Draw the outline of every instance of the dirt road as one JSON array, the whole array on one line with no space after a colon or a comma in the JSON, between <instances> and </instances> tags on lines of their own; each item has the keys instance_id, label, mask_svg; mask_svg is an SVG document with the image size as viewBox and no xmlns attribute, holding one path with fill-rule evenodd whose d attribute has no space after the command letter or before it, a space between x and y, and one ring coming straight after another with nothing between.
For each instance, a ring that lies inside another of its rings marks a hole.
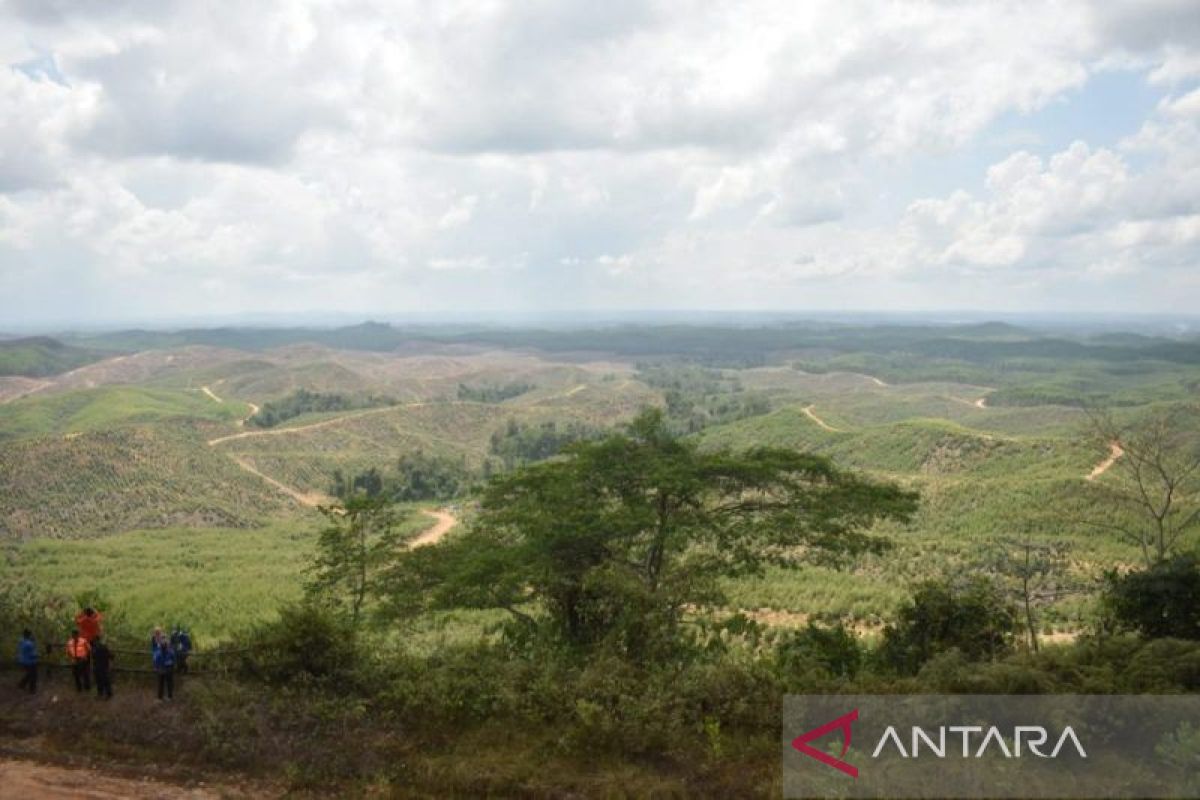
<instances>
[{"instance_id":1,"label":"dirt road","mask_svg":"<svg viewBox=\"0 0 1200 800\"><path fill-rule=\"evenodd\" d=\"M816 415L814 411L815 405L809 405L803 408L803 412L814 422L820 427L831 432L846 432L841 429L832 426L828 424Z\"/></svg>"},{"instance_id":2,"label":"dirt road","mask_svg":"<svg viewBox=\"0 0 1200 800\"><path fill-rule=\"evenodd\" d=\"M137 779L107 775L90 769L61 767L34 762L0 759L0 800L139 800L202 800L250 796L229 787L222 787L218 790L198 787L190 788L149 779Z\"/></svg>"},{"instance_id":3,"label":"dirt road","mask_svg":"<svg viewBox=\"0 0 1200 800\"><path fill-rule=\"evenodd\" d=\"M1125 452L1118 442L1112 442L1110 445L1110 455L1094 467L1085 479L1091 482L1105 473Z\"/></svg>"},{"instance_id":4,"label":"dirt road","mask_svg":"<svg viewBox=\"0 0 1200 800\"><path fill-rule=\"evenodd\" d=\"M218 403L222 403L226 402L220 397L213 392L209 386L206 385L201 387L201 391L206 395L213 400Z\"/></svg>"},{"instance_id":5,"label":"dirt road","mask_svg":"<svg viewBox=\"0 0 1200 800\"><path fill-rule=\"evenodd\" d=\"M306 507L315 507L331 503L332 499L321 493L305 493L288 486L273 478L261 472L243 457L233 455L232 458L239 467L263 480L282 492L288 495Z\"/></svg>"},{"instance_id":6,"label":"dirt road","mask_svg":"<svg viewBox=\"0 0 1200 800\"><path fill-rule=\"evenodd\" d=\"M435 520L435 524L421 533L410 542L410 547L417 547L436 543L454 527L459 522L450 512L440 509L436 510L422 509L423 513Z\"/></svg>"},{"instance_id":7,"label":"dirt road","mask_svg":"<svg viewBox=\"0 0 1200 800\"><path fill-rule=\"evenodd\" d=\"M347 421L394 410L398 408L412 408L424 406L430 403L419 402L400 405L369 409L300 426L281 428L274 428L230 434L212 439L206 443L210 446L215 446L228 441L265 436L274 436L290 434L324 428L342 423ZM248 402L252 409L251 417L258 412L258 406Z\"/></svg>"}]
</instances>

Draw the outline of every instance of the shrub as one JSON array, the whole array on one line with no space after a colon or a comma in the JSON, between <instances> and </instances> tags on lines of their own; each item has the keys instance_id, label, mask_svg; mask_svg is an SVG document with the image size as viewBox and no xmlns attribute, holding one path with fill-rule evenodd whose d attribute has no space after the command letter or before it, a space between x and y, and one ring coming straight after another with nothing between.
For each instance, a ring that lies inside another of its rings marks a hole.
<instances>
[{"instance_id":1,"label":"shrub","mask_svg":"<svg viewBox=\"0 0 1200 800\"><path fill-rule=\"evenodd\" d=\"M782 636L776 645L775 652L776 663L783 673L789 675L802 674L815 668L822 670L834 677L853 679L862 667L863 653L857 638L840 624L827 628L819 627L810 622L805 629L790 632Z\"/></svg>"},{"instance_id":2,"label":"shrub","mask_svg":"<svg viewBox=\"0 0 1200 800\"><path fill-rule=\"evenodd\" d=\"M884 640L878 655L885 666L903 674L914 674L934 655L955 648L969 661L993 659L1008 652L1016 625L1015 611L1001 596L995 586L986 580L975 579L960 587L944 582L931 581L920 585L910 603L900 609L897 623L884 629Z\"/></svg>"},{"instance_id":3,"label":"shrub","mask_svg":"<svg viewBox=\"0 0 1200 800\"><path fill-rule=\"evenodd\" d=\"M331 688L348 688L354 684L354 669L360 662L354 630L328 608L311 603L282 608L279 620L261 627L251 639L252 649L246 660L248 669L271 682L284 683L296 681L320 683Z\"/></svg>"},{"instance_id":4,"label":"shrub","mask_svg":"<svg viewBox=\"0 0 1200 800\"><path fill-rule=\"evenodd\" d=\"M1104 596L1105 607L1113 622L1119 627L1135 631L1148 638L1171 637L1181 639L1200 640L1200 563L1194 555L1185 555L1157 564L1149 569L1136 571L1123 575L1111 572L1107 575Z\"/></svg>"}]
</instances>

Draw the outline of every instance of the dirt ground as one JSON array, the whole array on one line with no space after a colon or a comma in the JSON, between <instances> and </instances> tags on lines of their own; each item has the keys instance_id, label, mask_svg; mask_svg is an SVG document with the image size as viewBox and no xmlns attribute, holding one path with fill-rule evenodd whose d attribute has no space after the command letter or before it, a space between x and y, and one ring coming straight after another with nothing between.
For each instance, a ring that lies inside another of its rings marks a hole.
<instances>
[{"instance_id":1,"label":"dirt ground","mask_svg":"<svg viewBox=\"0 0 1200 800\"><path fill-rule=\"evenodd\" d=\"M0 758L0 800L139 800L151 798L158 800L202 800L252 796L233 787L184 787L146 778L134 778L108 775L93 769L57 766L31 761Z\"/></svg>"}]
</instances>

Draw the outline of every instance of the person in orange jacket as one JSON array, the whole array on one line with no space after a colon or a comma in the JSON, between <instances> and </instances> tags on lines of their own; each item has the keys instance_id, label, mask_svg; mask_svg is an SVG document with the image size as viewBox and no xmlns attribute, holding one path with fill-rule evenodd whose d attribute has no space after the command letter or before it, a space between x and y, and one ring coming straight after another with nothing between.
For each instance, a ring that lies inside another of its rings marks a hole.
<instances>
[{"instance_id":1,"label":"person in orange jacket","mask_svg":"<svg viewBox=\"0 0 1200 800\"><path fill-rule=\"evenodd\" d=\"M79 630L75 630L66 645L66 653L71 665L76 688L78 692L89 691L91 687L90 672L90 662L91 648L89 642L81 635Z\"/></svg>"},{"instance_id":2,"label":"person in orange jacket","mask_svg":"<svg viewBox=\"0 0 1200 800\"><path fill-rule=\"evenodd\" d=\"M91 644L103 635L102 623L103 615L92 607L85 607L75 618L76 626L81 635Z\"/></svg>"}]
</instances>

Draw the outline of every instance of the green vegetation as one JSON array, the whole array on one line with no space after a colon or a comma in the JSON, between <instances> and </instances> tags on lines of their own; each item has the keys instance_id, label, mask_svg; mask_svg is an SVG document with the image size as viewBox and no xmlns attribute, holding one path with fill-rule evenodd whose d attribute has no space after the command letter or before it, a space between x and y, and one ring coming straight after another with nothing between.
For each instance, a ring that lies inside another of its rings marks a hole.
<instances>
[{"instance_id":1,"label":"green vegetation","mask_svg":"<svg viewBox=\"0 0 1200 800\"><path fill-rule=\"evenodd\" d=\"M797 358L831 362L824 351L789 354L787 363L736 370L666 360L599 378L559 365L519 373L538 387L502 402L438 401L457 385L504 386L493 377L458 380L459 365L434 358L423 404L385 409L309 429L240 430L229 417L144 422L73 437L35 436L5 442L4 486L18 486L5 520L48 519L66 507L87 509L87 527L63 520L62 537L113 531L154 503L162 516L190 501L238 514L239 525L274 516L268 527L168 527L81 541L46 541L26 526L0 569L0 629L31 620L50 636L83 596L111 612L116 635L138 643L153 623L190 623L201 641L251 649L227 677L190 682L177 735L147 739L138 721L116 706L85 747L129 749L163 758L263 771L299 793L405 790L415 794L777 794L779 699L791 692L1200 692L1200 642L1183 640L1195 634L1196 562L1172 559L1197 543L1183 513L1146 570L1138 543L1085 524L1102 494L1120 490L1133 458L1085 479L1112 452L1075 407L978 405L995 385L916 381L898 386L837 370L813 374L789 366ZM398 524L360 524L398 498L463 498L471 518L437 544L406 549L401 541L429 524L422 514ZM1157 392L1165 373L1186 382L1190 365L1175 365L1128 390L1133 403L1115 413L1125 441L1180 404ZM297 492L329 490L371 511L330 516L325 531L269 479ZM172 387L213 384L223 397L250 398L207 366L201 376L171 375ZM962 335L996 344L1028 342L1021 331L987 328ZM761 397L770 413L722 415L720 402ZM1136 508L1108 513L1130 530L1156 530ZM609 436L647 396L661 407ZM476 496L470 489L491 459L505 464ZM1149 348L1141 339L1078 346ZM1092 368L1062 356L1059 374ZM934 361L976 356L947 346ZM206 399L209 412L242 404ZM1197 427L1176 413L1173 431ZM1095 578L1116 567L1098 594ZM264 725L287 736L259 737Z\"/></svg>"},{"instance_id":2,"label":"green vegetation","mask_svg":"<svg viewBox=\"0 0 1200 800\"><path fill-rule=\"evenodd\" d=\"M457 398L461 400L484 403L499 403L509 399L517 397L530 391L535 387L531 384L520 382L511 382L503 384L490 384L471 386L460 383L457 390Z\"/></svg>"},{"instance_id":3,"label":"green vegetation","mask_svg":"<svg viewBox=\"0 0 1200 800\"><path fill-rule=\"evenodd\" d=\"M708 426L770 413L771 401L761 393L746 393L742 383L736 373L694 366L640 365L638 377L648 385L663 390L667 415L675 430L694 434Z\"/></svg>"},{"instance_id":4,"label":"green vegetation","mask_svg":"<svg viewBox=\"0 0 1200 800\"><path fill-rule=\"evenodd\" d=\"M570 421L562 423L554 419L546 420L539 423L524 423L511 417L502 429L492 433L489 443L489 454L498 457L505 468L510 469L520 465L547 459L559 454L568 444L598 437L599 433L597 429L583 423Z\"/></svg>"},{"instance_id":5,"label":"green vegetation","mask_svg":"<svg viewBox=\"0 0 1200 800\"><path fill-rule=\"evenodd\" d=\"M205 444L202 431L190 423L176 426L128 426L70 436L18 440L1 444L0 477L0 539L78 538L145 528L208 527L249 527L286 513L297 517L296 503L260 478L240 468L235 461Z\"/></svg>"},{"instance_id":6,"label":"green vegetation","mask_svg":"<svg viewBox=\"0 0 1200 800\"><path fill-rule=\"evenodd\" d=\"M44 377L58 374L99 360L104 354L91 349L68 345L49 337L32 337L0 341L0 376Z\"/></svg>"},{"instance_id":7,"label":"green vegetation","mask_svg":"<svg viewBox=\"0 0 1200 800\"><path fill-rule=\"evenodd\" d=\"M284 398L264 403L259 411L249 418L248 423L261 428L270 428L305 414L334 412L393 405L398 402L391 398L374 396L354 397L338 394L314 392L303 389L299 389Z\"/></svg>"},{"instance_id":8,"label":"green vegetation","mask_svg":"<svg viewBox=\"0 0 1200 800\"><path fill-rule=\"evenodd\" d=\"M6 550L4 563L0 570L0 584L7 586L22 583L36 587L43 595L68 599L87 592L99 592L105 601L100 606L107 615L121 618L127 637L138 642L156 625L183 623L196 633L202 646L233 637L276 615L279 608L302 598L302 572L313 559L316 526L278 523L264 528L172 528L133 531L86 541L39 539ZM59 619L64 629L73 612ZM63 600L64 613L74 604Z\"/></svg>"},{"instance_id":9,"label":"green vegetation","mask_svg":"<svg viewBox=\"0 0 1200 800\"><path fill-rule=\"evenodd\" d=\"M0 441L7 439L58 436L87 432L107 432L123 426L150 423L169 423L186 420L205 420L231 422L238 417L237 409L228 405L214 403L200 393L126 386L112 386L16 399L5 405L0 413Z\"/></svg>"}]
</instances>

